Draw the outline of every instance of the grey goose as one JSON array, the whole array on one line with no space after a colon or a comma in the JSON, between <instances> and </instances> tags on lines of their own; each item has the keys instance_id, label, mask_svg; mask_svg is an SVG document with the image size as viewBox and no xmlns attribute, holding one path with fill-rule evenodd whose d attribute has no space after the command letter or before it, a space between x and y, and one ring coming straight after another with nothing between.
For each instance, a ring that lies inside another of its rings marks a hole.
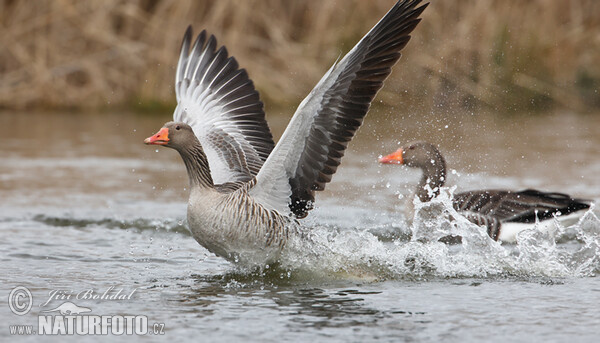
<instances>
[{"instance_id":1,"label":"grey goose","mask_svg":"<svg viewBox=\"0 0 600 343\"><path fill-rule=\"evenodd\" d=\"M191 27L186 31L176 72L175 88L178 104L174 112L174 121L166 123L156 134L147 138L144 143L173 148L179 152L185 164L191 185L187 214L188 224L194 238L209 251L228 260L253 265L259 265L276 261L299 219L305 217L312 208L316 192L324 189L339 165L349 142L361 124L376 94L400 57L400 52L408 43L411 33L420 21L419 17L428 4L420 5L421 0L400 0L391 9L344 57L333 65L298 107L276 146L273 141L258 94L244 69L240 69L236 60L229 56L224 46L218 47L215 37L202 31L191 46L192 31Z\"/></svg>"},{"instance_id":2,"label":"grey goose","mask_svg":"<svg viewBox=\"0 0 600 343\"><path fill-rule=\"evenodd\" d=\"M566 194L560 193L547 192L531 189L519 191L489 189L487 190L475 190L454 194L452 200L454 208L471 222L485 227L489 236L496 241L509 242L515 242L517 234L524 229L530 228L537 222L543 222L556 217L565 220L564 224L571 223L583 214L583 210L589 209L591 205L589 200L575 199ZM416 189L416 195L421 202L427 202L439 195L441 187L446 183L446 161L436 146L427 142L417 141L402 147L393 153L379 158L379 162L385 164L399 164L422 169L422 175Z\"/></svg>"}]
</instances>

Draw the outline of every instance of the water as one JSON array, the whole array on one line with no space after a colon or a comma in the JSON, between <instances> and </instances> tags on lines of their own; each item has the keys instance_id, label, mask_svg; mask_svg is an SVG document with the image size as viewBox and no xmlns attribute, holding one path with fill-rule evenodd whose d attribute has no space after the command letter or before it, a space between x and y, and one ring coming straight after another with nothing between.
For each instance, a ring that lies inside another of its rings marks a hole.
<instances>
[{"instance_id":1,"label":"water","mask_svg":"<svg viewBox=\"0 0 600 343\"><path fill-rule=\"evenodd\" d=\"M451 170L448 183L459 191L478 188L537 188L568 193L600 201L600 116L559 113L542 116L508 116L481 114L424 114L396 115L393 109L376 108L367 118L328 189L317 196L317 208L304 223L311 228L304 239L291 242L279 267L260 271L246 271L208 253L191 238L185 226L187 175L178 155L173 150L143 146L143 139L156 131L168 118L119 113L71 114L0 113L3 131L0 172L1 211L0 216L0 293L5 299L14 287L26 286L33 294L33 308L24 317L13 314L5 303L0 308L1 337L9 339L9 324L37 325L38 315L67 301L63 299L48 300L53 289L72 295L69 300L100 315L145 315L150 323L164 323L164 336L145 339L224 341L436 341L566 341L595 341L600 333L600 225L598 208L588 213L580 224L566 229L558 225L554 233L524 232L518 245L499 245L464 222L449 222L440 217L408 227L403 214L404 203L419 177L418 171L376 163L377 158L416 138L439 143ZM88 292L115 294L120 288L131 300L76 299L77 294ZM463 235L463 244L446 245L433 239L450 231ZM443 200L422 206L421 213L451 211ZM268 118L277 137L286 123L285 115ZM411 240L411 234L431 239ZM20 336L21 341L40 338Z\"/></svg>"}]
</instances>

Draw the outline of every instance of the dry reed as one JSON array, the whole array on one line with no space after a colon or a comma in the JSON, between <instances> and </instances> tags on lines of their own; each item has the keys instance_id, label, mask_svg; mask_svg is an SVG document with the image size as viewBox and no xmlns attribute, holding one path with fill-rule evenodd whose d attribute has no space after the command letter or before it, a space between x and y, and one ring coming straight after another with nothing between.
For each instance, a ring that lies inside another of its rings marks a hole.
<instances>
[{"instance_id":1,"label":"dry reed","mask_svg":"<svg viewBox=\"0 0 600 343\"><path fill-rule=\"evenodd\" d=\"M197 31L205 27L218 38L248 71L268 104L282 106L294 104L307 93L336 58L351 47L392 5L392 0L350 1L257 0L183 1L161 0L127 1L123 0L89 1L65 0L16 1L0 0L0 107L20 109L29 107L88 108L122 105L172 104L174 100L172 83L181 37L188 24L193 23ZM471 0L449 1L434 0L426 12L402 60L378 98L389 104L405 103L426 110L438 107L454 110L466 107L489 107L501 112L540 108L558 105L582 111L600 108L600 2L593 0Z\"/></svg>"}]
</instances>

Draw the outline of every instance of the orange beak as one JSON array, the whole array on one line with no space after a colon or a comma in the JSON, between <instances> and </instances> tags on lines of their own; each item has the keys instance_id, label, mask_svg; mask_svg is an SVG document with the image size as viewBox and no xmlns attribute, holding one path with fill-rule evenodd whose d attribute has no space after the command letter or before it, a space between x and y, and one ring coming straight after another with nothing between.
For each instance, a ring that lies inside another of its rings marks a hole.
<instances>
[{"instance_id":1,"label":"orange beak","mask_svg":"<svg viewBox=\"0 0 600 343\"><path fill-rule=\"evenodd\" d=\"M169 134L168 129L163 127L155 134L145 139L144 142L145 144L154 145L164 145L168 144L169 140L168 135Z\"/></svg>"},{"instance_id":2,"label":"orange beak","mask_svg":"<svg viewBox=\"0 0 600 343\"><path fill-rule=\"evenodd\" d=\"M403 159L402 154L403 156L403 150L400 148L395 152L386 156L379 158L379 162L383 164L403 164Z\"/></svg>"}]
</instances>

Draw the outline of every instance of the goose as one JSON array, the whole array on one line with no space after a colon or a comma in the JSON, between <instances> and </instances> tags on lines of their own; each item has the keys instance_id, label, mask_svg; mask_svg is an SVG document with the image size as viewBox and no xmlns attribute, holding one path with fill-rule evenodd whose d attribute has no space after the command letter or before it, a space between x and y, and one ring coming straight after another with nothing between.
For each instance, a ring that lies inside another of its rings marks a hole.
<instances>
[{"instance_id":1,"label":"goose","mask_svg":"<svg viewBox=\"0 0 600 343\"><path fill-rule=\"evenodd\" d=\"M175 149L183 159L190 182L190 192L187 211L188 225L195 240L209 251L230 261L248 265L262 265L276 262L290 236L299 232L299 219L304 218L313 207L316 191L322 191L332 178L350 141L361 124L373 100L410 38L410 34L420 21L419 17L428 4L420 5L421 0L399 0L388 12L344 57L333 65L298 107L278 143L274 144L258 93L245 70L239 68L236 59L229 57L225 46L218 47L216 38L202 30L191 47L192 29L190 25L185 33L176 72L175 87L177 102L172 121L167 123L155 134L145 139L145 143Z\"/></svg>"},{"instance_id":2,"label":"goose","mask_svg":"<svg viewBox=\"0 0 600 343\"><path fill-rule=\"evenodd\" d=\"M518 191L490 189L488 190L475 190L454 194L452 200L454 208L471 222L485 227L489 236L496 241L515 243L518 233L526 229L531 228L538 222L545 224L551 223L550 219L557 218L565 225L571 225L592 205L589 200L575 199L566 194L527 189ZM446 163L442 155L436 146L430 143L422 141L416 141L402 147L393 153L379 158L379 162L383 164L398 164L421 169L422 175L416 190L416 196L422 202L427 202L439 195L440 191L446 180Z\"/></svg>"}]
</instances>

